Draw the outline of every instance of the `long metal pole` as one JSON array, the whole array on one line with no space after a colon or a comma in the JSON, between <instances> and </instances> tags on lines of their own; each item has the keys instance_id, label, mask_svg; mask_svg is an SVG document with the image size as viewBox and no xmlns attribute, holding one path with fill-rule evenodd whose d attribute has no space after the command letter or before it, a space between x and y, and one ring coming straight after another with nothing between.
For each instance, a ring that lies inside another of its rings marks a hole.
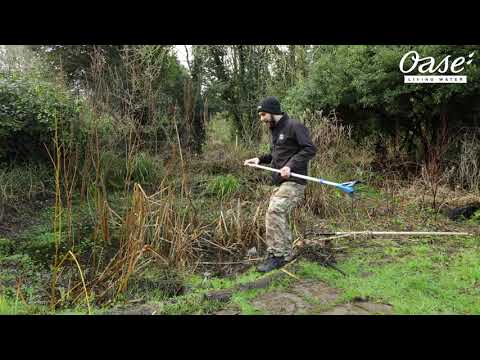
<instances>
[{"instance_id":1,"label":"long metal pole","mask_svg":"<svg viewBox=\"0 0 480 360\"><path fill-rule=\"evenodd\" d=\"M388 231L353 231L351 232L340 232L317 234L316 235L347 235L423 235L446 236L472 236L473 234L465 232L439 232L417 231L408 231L404 232Z\"/></svg>"},{"instance_id":2,"label":"long metal pole","mask_svg":"<svg viewBox=\"0 0 480 360\"><path fill-rule=\"evenodd\" d=\"M345 187L341 184L325 180L312 177L291 172L290 175L291 176L299 178L316 182L323 184L325 184L340 187ZM280 169L276 169L260 165L252 164L247 164L247 166L249 166L266 170L274 172L281 173Z\"/></svg>"}]
</instances>

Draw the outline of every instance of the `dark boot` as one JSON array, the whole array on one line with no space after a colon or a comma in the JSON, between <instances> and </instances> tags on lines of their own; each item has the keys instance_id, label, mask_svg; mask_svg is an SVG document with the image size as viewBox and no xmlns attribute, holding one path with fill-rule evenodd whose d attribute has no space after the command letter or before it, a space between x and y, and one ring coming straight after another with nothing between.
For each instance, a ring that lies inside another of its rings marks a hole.
<instances>
[{"instance_id":1,"label":"dark boot","mask_svg":"<svg viewBox=\"0 0 480 360\"><path fill-rule=\"evenodd\" d=\"M278 257L271 255L269 255L265 261L259 265L257 267L257 271L265 273L273 270L276 269L283 267L287 262L284 257Z\"/></svg>"}]
</instances>

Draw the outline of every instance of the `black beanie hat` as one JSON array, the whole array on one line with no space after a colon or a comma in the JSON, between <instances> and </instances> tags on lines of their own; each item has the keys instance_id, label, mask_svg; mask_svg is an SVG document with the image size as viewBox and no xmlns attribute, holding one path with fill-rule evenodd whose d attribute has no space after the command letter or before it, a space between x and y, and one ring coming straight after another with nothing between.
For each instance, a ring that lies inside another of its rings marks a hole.
<instances>
[{"instance_id":1,"label":"black beanie hat","mask_svg":"<svg viewBox=\"0 0 480 360\"><path fill-rule=\"evenodd\" d=\"M272 96L264 99L257 108L258 113L263 112L279 115L284 113L281 110L280 104L277 98Z\"/></svg>"}]
</instances>

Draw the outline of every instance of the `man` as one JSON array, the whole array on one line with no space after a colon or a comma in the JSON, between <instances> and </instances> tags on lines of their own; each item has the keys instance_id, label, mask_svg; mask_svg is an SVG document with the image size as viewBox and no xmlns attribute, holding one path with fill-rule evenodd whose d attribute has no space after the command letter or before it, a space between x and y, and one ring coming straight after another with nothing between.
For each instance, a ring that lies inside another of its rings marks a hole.
<instances>
[{"instance_id":1,"label":"man","mask_svg":"<svg viewBox=\"0 0 480 360\"><path fill-rule=\"evenodd\" d=\"M269 207L266 214L266 239L268 256L264 262L257 267L258 272L267 272L282 267L292 259L293 253L292 235L288 222L288 217L292 209L303 200L307 181L294 177L290 177L290 172L307 175L308 163L315 155L317 151L310 138L309 131L302 123L290 118L287 113L281 111L280 102L274 97L266 97L257 108L261 121L269 126L272 136L272 140L270 148L270 153L256 158L245 160L244 165L251 164L272 163L273 168L280 169L281 173L273 173L272 182L275 187L270 199Z\"/></svg>"}]
</instances>

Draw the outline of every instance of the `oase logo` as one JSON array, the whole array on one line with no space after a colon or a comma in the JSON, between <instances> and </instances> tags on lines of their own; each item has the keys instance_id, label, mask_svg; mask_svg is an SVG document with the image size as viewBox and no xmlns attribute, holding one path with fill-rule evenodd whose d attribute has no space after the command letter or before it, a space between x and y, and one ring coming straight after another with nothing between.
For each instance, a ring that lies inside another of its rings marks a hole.
<instances>
[{"instance_id":1,"label":"oase logo","mask_svg":"<svg viewBox=\"0 0 480 360\"><path fill-rule=\"evenodd\" d=\"M399 65L400 71L405 74L412 73L416 68L419 74L446 74L444 75L404 75L404 83L467 83L467 76L456 75L465 70L465 64L470 65L473 60L474 52L468 55L468 60L464 57L455 58L452 62L450 54L447 56L437 64L436 63L434 57L429 57L421 58L417 51L410 51L403 56ZM406 61L411 59L411 63Z\"/></svg>"}]
</instances>

